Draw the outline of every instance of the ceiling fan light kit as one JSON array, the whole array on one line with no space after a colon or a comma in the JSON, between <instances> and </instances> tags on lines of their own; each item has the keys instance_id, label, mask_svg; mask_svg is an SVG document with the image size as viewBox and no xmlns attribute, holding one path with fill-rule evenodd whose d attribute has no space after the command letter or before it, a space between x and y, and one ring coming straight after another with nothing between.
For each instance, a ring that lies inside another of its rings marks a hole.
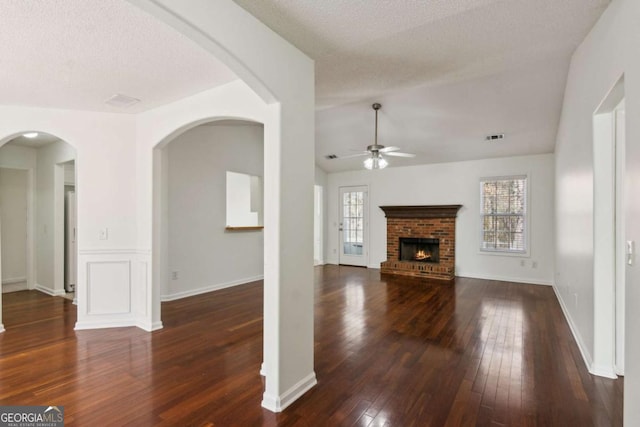
<instances>
[{"instance_id":1,"label":"ceiling fan light kit","mask_svg":"<svg viewBox=\"0 0 640 427\"><path fill-rule=\"evenodd\" d=\"M386 159L384 159L378 152L377 156L372 155L372 156L364 160L364 167L369 170L376 169L382 169L388 166L388 163Z\"/></svg>"}]
</instances>

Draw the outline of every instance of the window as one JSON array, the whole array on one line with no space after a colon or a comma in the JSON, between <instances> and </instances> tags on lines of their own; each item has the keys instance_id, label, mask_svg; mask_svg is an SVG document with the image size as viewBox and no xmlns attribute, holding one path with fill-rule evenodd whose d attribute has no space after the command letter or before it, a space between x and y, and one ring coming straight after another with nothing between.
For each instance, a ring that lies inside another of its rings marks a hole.
<instances>
[{"instance_id":1,"label":"window","mask_svg":"<svg viewBox=\"0 0 640 427\"><path fill-rule=\"evenodd\" d=\"M480 183L481 201L481 220L482 224L481 251L496 252L519 253L523 254L527 252L527 193L527 176L513 176L510 177L483 178Z\"/></svg>"}]
</instances>

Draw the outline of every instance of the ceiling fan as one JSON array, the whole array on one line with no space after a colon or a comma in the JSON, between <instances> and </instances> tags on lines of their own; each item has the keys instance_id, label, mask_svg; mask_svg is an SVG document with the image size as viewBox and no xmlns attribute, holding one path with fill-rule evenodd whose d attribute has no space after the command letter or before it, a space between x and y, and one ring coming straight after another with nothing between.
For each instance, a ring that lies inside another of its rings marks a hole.
<instances>
[{"instance_id":1,"label":"ceiling fan","mask_svg":"<svg viewBox=\"0 0 640 427\"><path fill-rule=\"evenodd\" d=\"M329 159L343 159L364 156L368 156L364 161L364 167L369 170L374 169L382 169L388 166L388 161L383 157L383 153L386 156L402 157L411 158L417 155L410 153L400 152L400 147L392 146L387 147L383 145L378 145L378 112L381 108L381 103L374 103L372 106L375 112L375 135L374 144L367 146L366 150L357 154L342 156L338 156L334 154L326 156Z\"/></svg>"}]
</instances>

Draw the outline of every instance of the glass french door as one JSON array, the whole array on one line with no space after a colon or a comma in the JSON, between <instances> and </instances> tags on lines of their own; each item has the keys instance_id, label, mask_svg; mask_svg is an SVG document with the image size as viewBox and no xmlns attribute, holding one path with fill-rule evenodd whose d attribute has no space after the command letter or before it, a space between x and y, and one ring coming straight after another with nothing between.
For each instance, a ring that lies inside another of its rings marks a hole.
<instances>
[{"instance_id":1,"label":"glass french door","mask_svg":"<svg viewBox=\"0 0 640 427\"><path fill-rule=\"evenodd\" d=\"M339 227L340 239L340 264L360 266L366 267L368 259L367 243L366 239L367 235L368 223L367 215L368 211L367 190L366 186L359 187L340 187L340 223Z\"/></svg>"}]
</instances>

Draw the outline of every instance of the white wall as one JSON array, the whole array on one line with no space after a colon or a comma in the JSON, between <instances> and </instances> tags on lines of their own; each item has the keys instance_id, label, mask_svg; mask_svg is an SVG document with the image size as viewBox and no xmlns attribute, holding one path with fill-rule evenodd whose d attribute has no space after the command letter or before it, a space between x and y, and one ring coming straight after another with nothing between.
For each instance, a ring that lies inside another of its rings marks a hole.
<instances>
[{"instance_id":1,"label":"white wall","mask_svg":"<svg viewBox=\"0 0 640 427\"><path fill-rule=\"evenodd\" d=\"M36 168L36 148L7 144L0 147L0 167L23 169L27 170Z\"/></svg>"},{"instance_id":2,"label":"white wall","mask_svg":"<svg viewBox=\"0 0 640 427\"><path fill-rule=\"evenodd\" d=\"M640 122L631 118L640 116L640 42L637 32L640 27L640 3L636 0L614 0L574 55L569 73L556 148L556 187L557 271L556 280L557 292L562 301L579 342L588 360L594 351L594 319L593 230L594 221L593 192L594 167L593 148L593 113L609 91L623 74L625 78L626 130L627 137L626 154L626 220L627 240L640 241L640 200L637 196L640 178ZM636 403L640 398L640 342L633 332L640 329L640 272L637 266L627 267L626 302L626 358L624 419L625 425L640 425L640 407Z\"/></svg>"},{"instance_id":3,"label":"white wall","mask_svg":"<svg viewBox=\"0 0 640 427\"><path fill-rule=\"evenodd\" d=\"M369 171L365 170L328 174L329 196L329 211L328 262L338 263L339 186L369 185L370 224L369 229L369 267L379 268L381 262L386 260L386 218L379 206L390 205L436 205L459 204L463 205L458 214L456 229L456 275L462 276L529 283L552 284L554 265L553 210L554 190L553 154L538 155L405 167L391 167L381 170ZM480 252L480 208L479 181L481 177L519 175L528 174L529 186L529 227L530 249L527 256L508 256ZM533 269L533 262L537 262L537 267Z\"/></svg>"},{"instance_id":4,"label":"white wall","mask_svg":"<svg viewBox=\"0 0 640 427\"><path fill-rule=\"evenodd\" d=\"M2 283L26 282L27 272L27 216L28 176L28 170L0 168L0 222L3 226L1 245L4 249L2 253Z\"/></svg>"},{"instance_id":5,"label":"white wall","mask_svg":"<svg viewBox=\"0 0 640 427\"><path fill-rule=\"evenodd\" d=\"M76 156L75 149L67 143L59 141L37 149L36 188L36 209L35 213L36 223L35 245L36 251L36 287L45 292L55 295L64 295L63 265L56 265L62 261L60 251L64 249L63 226L63 204L64 167L61 163L74 160Z\"/></svg>"},{"instance_id":6,"label":"white wall","mask_svg":"<svg viewBox=\"0 0 640 427\"><path fill-rule=\"evenodd\" d=\"M168 237L168 261L165 275L169 279L163 299L167 300L209 291L240 283L245 283L263 278L263 231L225 231L226 219L226 170L258 176L263 176L263 126L255 124L239 124L231 125L203 125L192 129L177 137L163 151L168 151L168 209L167 213ZM178 271L178 280L171 280L171 271Z\"/></svg>"}]
</instances>

